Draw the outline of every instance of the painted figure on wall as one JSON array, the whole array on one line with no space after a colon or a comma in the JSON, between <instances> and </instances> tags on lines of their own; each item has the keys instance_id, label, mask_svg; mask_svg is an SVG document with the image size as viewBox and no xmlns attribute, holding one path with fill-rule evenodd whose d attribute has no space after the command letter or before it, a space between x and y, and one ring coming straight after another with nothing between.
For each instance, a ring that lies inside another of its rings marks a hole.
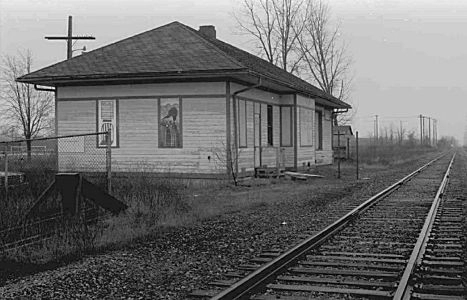
<instances>
[{"instance_id":1,"label":"painted figure on wall","mask_svg":"<svg viewBox=\"0 0 467 300\"><path fill-rule=\"evenodd\" d=\"M159 143L161 147L174 148L181 147L180 126L180 110L179 99L160 99L160 120Z\"/></svg>"}]
</instances>

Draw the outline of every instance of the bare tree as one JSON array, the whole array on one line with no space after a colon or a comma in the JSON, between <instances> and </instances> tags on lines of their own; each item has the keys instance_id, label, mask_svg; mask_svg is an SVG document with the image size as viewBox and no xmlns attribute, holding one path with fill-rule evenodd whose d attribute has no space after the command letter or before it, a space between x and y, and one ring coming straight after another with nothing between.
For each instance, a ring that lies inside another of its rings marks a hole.
<instances>
[{"instance_id":1,"label":"bare tree","mask_svg":"<svg viewBox=\"0 0 467 300\"><path fill-rule=\"evenodd\" d=\"M18 131L25 139L29 140L35 137L49 128L51 115L53 108L53 95L49 92L37 91L29 84L17 82L16 79L21 76L31 72L32 64L32 54L28 51L17 56L19 57L8 56L4 56L0 74L2 91L0 99L3 103L1 111L10 129ZM27 147L28 157L30 157L31 149L31 141L27 141Z\"/></svg>"},{"instance_id":2,"label":"bare tree","mask_svg":"<svg viewBox=\"0 0 467 300\"><path fill-rule=\"evenodd\" d=\"M339 26L333 26L330 17L330 10L327 4L319 0L243 0L240 13L235 17L242 32L252 36L257 42L260 50L260 54L270 62L277 65L287 71L303 75L305 79L321 88L325 92L345 102L349 102L351 89L351 76L350 71L351 61L346 52L346 45L341 39ZM355 111L354 109L351 113L341 114L333 122L342 124L350 121Z\"/></svg>"},{"instance_id":3,"label":"bare tree","mask_svg":"<svg viewBox=\"0 0 467 300\"><path fill-rule=\"evenodd\" d=\"M399 127L396 131L397 138L400 145L402 145L404 138L406 134L406 129L403 127L402 122L403 121L400 121L400 125Z\"/></svg>"},{"instance_id":4,"label":"bare tree","mask_svg":"<svg viewBox=\"0 0 467 300\"><path fill-rule=\"evenodd\" d=\"M345 102L349 102L350 98L351 84L350 68L351 64L351 60L346 53L346 44L341 40L340 27L331 25L329 5L320 0L307 0L306 8L307 12L302 17L303 28L297 34L297 41L300 54L305 66L304 73L308 74L310 81L316 84L325 92ZM349 121L353 114L348 114L340 117L341 121Z\"/></svg>"},{"instance_id":5,"label":"bare tree","mask_svg":"<svg viewBox=\"0 0 467 300\"><path fill-rule=\"evenodd\" d=\"M296 22L301 14L306 10L304 6L304 0L243 0L241 10L235 17L242 33L250 35L254 37L260 50L260 55L266 58L269 62L274 64L291 73L296 73L301 59L296 50L297 38L303 29L305 25Z\"/></svg>"}]
</instances>

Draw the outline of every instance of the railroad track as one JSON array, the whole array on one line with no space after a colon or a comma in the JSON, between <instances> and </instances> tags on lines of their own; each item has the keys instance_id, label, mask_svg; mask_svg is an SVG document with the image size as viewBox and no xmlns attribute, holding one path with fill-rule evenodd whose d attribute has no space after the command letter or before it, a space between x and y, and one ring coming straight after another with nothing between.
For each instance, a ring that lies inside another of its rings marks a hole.
<instances>
[{"instance_id":1,"label":"railroad track","mask_svg":"<svg viewBox=\"0 0 467 300\"><path fill-rule=\"evenodd\" d=\"M286 252L272 249L253 260L250 265L241 266L238 272L227 274L225 279L210 283L213 289L193 291L190 296L195 297L218 299L284 299L288 300L317 299L379 298L398 299L463 299L466 292L465 283L462 278L464 269L462 254L465 244L463 227L465 213L460 206L463 200L455 197L443 197L449 181L449 176L456 154L440 156L369 199L320 232L306 239ZM244 272L250 272L247 276L243 276Z\"/></svg>"}]
</instances>

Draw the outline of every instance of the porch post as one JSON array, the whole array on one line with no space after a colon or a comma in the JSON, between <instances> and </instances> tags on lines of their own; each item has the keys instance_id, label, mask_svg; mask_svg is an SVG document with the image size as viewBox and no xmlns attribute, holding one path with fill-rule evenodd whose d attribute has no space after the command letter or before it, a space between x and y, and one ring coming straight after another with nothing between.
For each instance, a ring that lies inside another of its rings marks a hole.
<instances>
[{"instance_id":1,"label":"porch post","mask_svg":"<svg viewBox=\"0 0 467 300\"><path fill-rule=\"evenodd\" d=\"M294 94L293 103L293 117L294 121L293 126L293 136L294 154L294 166L295 172L298 168L298 142L297 123L297 94Z\"/></svg>"},{"instance_id":2,"label":"porch post","mask_svg":"<svg viewBox=\"0 0 467 300\"><path fill-rule=\"evenodd\" d=\"M226 81L226 142L227 144L225 148L226 152L227 164L226 169L226 173L229 177L231 173L232 158L231 139L231 109L230 102L231 104L230 98L231 100L230 87L230 81Z\"/></svg>"}]
</instances>

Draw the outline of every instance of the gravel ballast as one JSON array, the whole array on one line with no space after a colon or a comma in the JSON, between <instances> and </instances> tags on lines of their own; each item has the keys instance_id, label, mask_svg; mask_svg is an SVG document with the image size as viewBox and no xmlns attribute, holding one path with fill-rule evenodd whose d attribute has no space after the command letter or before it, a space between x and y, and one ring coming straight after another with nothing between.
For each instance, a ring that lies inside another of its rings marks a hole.
<instances>
[{"instance_id":1,"label":"gravel ballast","mask_svg":"<svg viewBox=\"0 0 467 300\"><path fill-rule=\"evenodd\" d=\"M330 224L351 207L365 200L373 194L409 173L429 159L425 157L385 169L364 170L362 176L370 179L356 181L348 175L348 179L322 179L304 182L287 182L284 186L301 191L297 197L284 197L284 201L276 201L272 203L263 203L244 210L233 212L195 223L190 226L166 229L140 241L125 246L121 249L87 257L62 267L7 281L0 289L0 298L13 298L22 297L40 299L46 298L61 299L185 299L190 291L194 289L206 288L209 281L220 278L226 272L271 248L289 246L296 242L305 234L311 234ZM286 193L280 182L272 187L261 187L270 192Z\"/></svg>"}]
</instances>

